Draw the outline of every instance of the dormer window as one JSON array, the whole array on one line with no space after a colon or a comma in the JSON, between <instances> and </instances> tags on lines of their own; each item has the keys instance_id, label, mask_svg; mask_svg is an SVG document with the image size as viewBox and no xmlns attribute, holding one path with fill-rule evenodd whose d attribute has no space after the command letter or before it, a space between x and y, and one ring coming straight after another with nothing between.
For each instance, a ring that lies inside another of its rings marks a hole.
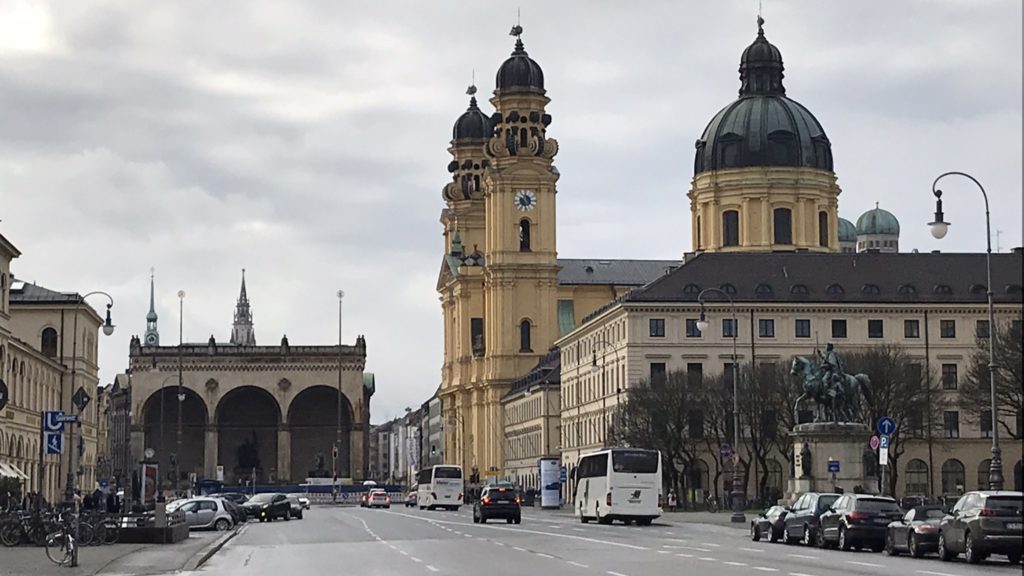
<instances>
[{"instance_id":1,"label":"dormer window","mask_svg":"<svg viewBox=\"0 0 1024 576\"><path fill-rule=\"evenodd\" d=\"M881 291L878 285L869 283L862 285L861 292L866 295L880 295Z\"/></svg>"},{"instance_id":2,"label":"dormer window","mask_svg":"<svg viewBox=\"0 0 1024 576\"><path fill-rule=\"evenodd\" d=\"M987 290L987 286L980 284L972 284L969 289L970 294L975 295L986 294Z\"/></svg>"},{"instance_id":3,"label":"dormer window","mask_svg":"<svg viewBox=\"0 0 1024 576\"><path fill-rule=\"evenodd\" d=\"M953 295L953 290L951 286L943 284L938 284L933 287L933 293L937 295Z\"/></svg>"},{"instance_id":4,"label":"dormer window","mask_svg":"<svg viewBox=\"0 0 1024 576\"><path fill-rule=\"evenodd\" d=\"M809 290L807 286L803 284L795 284L790 288L790 293L794 295L805 295L809 294Z\"/></svg>"},{"instance_id":5,"label":"dormer window","mask_svg":"<svg viewBox=\"0 0 1024 576\"><path fill-rule=\"evenodd\" d=\"M845 291L841 284L834 283L827 286L826 291L827 295L837 296L845 294Z\"/></svg>"},{"instance_id":6,"label":"dormer window","mask_svg":"<svg viewBox=\"0 0 1024 576\"><path fill-rule=\"evenodd\" d=\"M770 296L773 294L773 290L771 286L762 282L755 287L755 294L758 296Z\"/></svg>"},{"instance_id":7,"label":"dormer window","mask_svg":"<svg viewBox=\"0 0 1024 576\"><path fill-rule=\"evenodd\" d=\"M683 289L683 294L690 296L695 296L699 294L701 290L699 286L693 283L688 283L690 284L685 285Z\"/></svg>"},{"instance_id":8,"label":"dormer window","mask_svg":"<svg viewBox=\"0 0 1024 576\"><path fill-rule=\"evenodd\" d=\"M914 295L918 292L915 286L910 284L903 284L898 287L897 293L901 295Z\"/></svg>"},{"instance_id":9,"label":"dormer window","mask_svg":"<svg viewBox=\"0 0 1024 576\"><path fill-rule=\"evenodd\" d=\"M736 295L736 290L735 286L729 283L725 283L718 288L723 292L729 295Z\"/></svg>"}]
</instances>

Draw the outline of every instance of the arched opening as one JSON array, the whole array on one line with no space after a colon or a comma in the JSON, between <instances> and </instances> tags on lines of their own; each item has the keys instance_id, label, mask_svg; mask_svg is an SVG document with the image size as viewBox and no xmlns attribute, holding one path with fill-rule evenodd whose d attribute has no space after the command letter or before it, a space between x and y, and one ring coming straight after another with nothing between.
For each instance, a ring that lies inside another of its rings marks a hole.
<instances>
[{"instance_id":1,"label":"arched opening","mask_svg":"<svg viewBox=\"0 0 1024 576\"><path fill-rule=\"evenodd\" d=\"M701 220L701 216L698 215L696 218L696 249L700 250L702 246L702 237Z\"/></svg>"},{"instance_id":2,"label":"arched opening","mask_svg":"<svg viewBox=\"0 0 1024 576\"><path fill-rule=\"evenodd\" d=\"M723 246L739 246L739 213L735 210L727 210L722 213L723 241Z\"/></svg>"},{"instance_id":3,"label":"arched opening","mask_svg":"<svg viewBox=\"0 0 1024 576\"><path fill-rule=\"evenodd\" d=\"M225 466L225 483L234 484L255 477L257 483L275 482L277 474L278 434L281 420L281 410L277 402L269 392L253 386L243 386L230 391L221 400L217 408L218 448L218 464Z\"/></svg>"},{"instance_id":4,"label":"arched opening","mask_svg":"<svg viewBox=\"0 0 1024 576\"><path fill-rule=\"evenodd\" d=\"M824 211L820 211L818 215L819 246L826 247L829 245L829 235L828 214Z\"/></svg>"},{"instance_id":5,"label":"arched opening","mask_svg":"<svg viewBox=\"0 0 1024 576\"><path fill-rule=\"evenodd\" d=\"M208 412L205 402L194 392L187 388L183 387L184 400L179 403L176 379L175 384L166 386L150 395L143 407L143 428L146 447L154 450L162 485L167 488L173 487L174 473L174 463L178 462L179 480L188 478L188 473L195 473L202 478L204 470L205 449L204 434L208 419ZM181 412L182 433L181 442L181 455L177 454L178 411L180 406Z\"/></svg>"},{"instance_id":6,"label":"arched opening","mask_svg":"<svg viewBox=\"0 0 1024 576\"><path fill-rule=\"evenodd\" d=\"M532 352L531 339L531 324L529 320L525 319L520 322L520 352Z\"/></svg>"},{"instance_id":7,"label":"arched opening","mask_svg":"<svg viewBox=\"0 0 1024 576\"><path fill-rule=\"evenodd\" d=\"M300 482L309 477L331 477L333 471L332 452L337 441L338 419L338 390L329 386L314 386L302 391L292 401L288 410L288 423L291 434L291 449L290 472L292 482ZM341 439L337 467L338 477L351 479L350 437L352 425L352 406L343 394L341 400Z\"/></svg>"},{"instance_id":8,"label":"arched opening","mask_svg":"<svg viewBox=\"0 0 1024 576\"><path fill-rule=\"evenodd\" d=\"M774 244L780 244L789 245L793 243L792 236L792 211L788 208L776 208L773 212L774 228Z\"/></svg>"},{"instance_id":9,"label":"arched opening","mask_svg":"<svg viewBox=\"0 0 1024 576\"><path fill-rule=\"evenodd\" d=\"M58 350L58 333L53 327L46 327L41 334L41 352L48 357L56 357Z\"/></svg>"},{"instance_id":10,"label":"arched opening","mask_svg":"<svg viewBox=\"0 0 1024 576\"><path fill-rule=\"evenodd\" d=\"M991 464L991 459L984 459L979 464L977 470L977 490L989 490L989 472Z\"/></svg>"},{"instance_id":11,"label":"arched opening","mask_svg":"<svg viewBox=\"0 0 1024 576\"><path fill-rule=\"evenodd\" d=\"M766 493L764 496L766 502L775 502L783 496L784 482L783 465L774 459L767 460L767 474Z\"/></svg>"},{"instance_id":12,"label":"arched opening","mask_svg":"<svg viewBox=\"0 0 1024 576\"><path fill-rule=\"evenodd\" d=\"M965 488L965 469L963 464L959 460L953 459L949 459L944 462L941 469L941 474L942 494L950 496L958 496L962 494Z\"/></svg>"},{"instance_id":13,"label":"arched opening","mask_svg":"<svg viewBox=\"0 0 1024 576\"><path fill-rule=\"evenodd\" d=\"M531 225L529 220L524 219L519 222L519 233L520 251L527 252L531 251Z\"/></svg>"},{"instance_id":14,"label":"arched opening","mask_svg":"<svg viewBox=\"0 0 1024 576\"><path fill-rule=\"evenodd\" d=\"M927 463L919 459L912 459L907 463L906 472L906 482L905 491L906 495L911 496L917 495L926 496L929 494L929 471Z\"/></svg>"}]
</instances>

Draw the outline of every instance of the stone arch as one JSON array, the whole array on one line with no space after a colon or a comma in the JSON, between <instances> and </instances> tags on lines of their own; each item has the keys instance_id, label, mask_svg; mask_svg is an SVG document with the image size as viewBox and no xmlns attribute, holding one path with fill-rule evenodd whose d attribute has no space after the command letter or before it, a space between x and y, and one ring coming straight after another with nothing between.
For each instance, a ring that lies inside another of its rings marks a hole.
<instances>
[{"instance_id":1,"label":"stone arch","mask_svg":"<svg viewBox=\"0 0 1024 576\"><path fill-rule=\"evenodd\" d=\"M302 481L312 473L323 474L332 472L332 450L337 441L338 413L338 389L332 386L318 385L304 389L294 396L288 407L287 420L291 438L290 476L292 481ZM351 478L353 472L351 468L351 434L353 419L353 407L348 398L342 393L341 398L341 438L337 468L339 478ZM317 453L323 454L324 471L316 470Z\"/></svg>"},{"instance_id":2,"label":"stone arch","mask_svg":"<svg viewBox=\"0 0 1024 576\"><path fill-rule=\"evenodd\" d=\"M180 477L188 478L188 473L196 473L202 478L205 453L204 433L209 420L209 413L207 405L201 397L188 387L181 388L185 400L178 402L178 388L176 383L154 391L144 402L142 410L142 420L145 448L153 448L161 479L173 482L174 476L174 467L171 456L175 456ZM179 403L181 411L182 433L181 454L177 454L177 427Z\"/></svg>"},{"instance_id":3,"label":"stone arch","mask_svg":"<svg viewBox=\"0 0 1024 576\"><path fill-rule=\"evenodd\" d=\"M224 466L226 483L233 484L252 477L254 473L258 483L265 483L277 479L278 449L278 433L281 427L282 412L279 404L270 392L255 386L240 386L224 394L217 405L215 419L218 435L218 464Z\"/></svg>"},{"instance_id":4,"label":"stone arch","mask_svg":"<svg viewBox=\"0 0 1024 576\"><path fill-rule=\"evenodd\" d=\"M942 494L946 496L956 495L958 496L964 492L966 483L965 470L963 463L956 459L948 459L942 464L941 471Z\"/></svg>"},{"instance_id":5,"label":"stone arch","mask_svg":"<svg viewBox=\"0 0 1024 576\"><path fill-rule=\"evenodd\" d=\"M19 435L17 438L16 453L16 457L19 461L25 458L23 437Z\"/></svg>"}]
</instances>

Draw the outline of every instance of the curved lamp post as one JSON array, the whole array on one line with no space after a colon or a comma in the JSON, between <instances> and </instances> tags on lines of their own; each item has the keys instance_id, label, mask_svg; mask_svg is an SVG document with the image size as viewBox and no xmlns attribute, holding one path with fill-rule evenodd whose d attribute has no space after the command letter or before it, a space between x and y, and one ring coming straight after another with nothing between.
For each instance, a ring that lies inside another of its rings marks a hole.
<instances>
[{"instance_id":1,"label":"curved lamp post","mask_svg":"<svg viewBox=\"0 0 1024 576\"><path fill-rule=\"evenodd\" d=\"M340 487L338 484L339 468L342 442L342 413L343 405L342 401L343 395L342 376L343 364L342 307L345 294L343 290L338 290L336 294L338 301L338 362L337 403L336 436L334 449L332 451L332 465L333 469L332 490L332 501L336 503Z\"/></svg>"},{"instance_id":2,"label":"curved lamp post","mask_svg":"<svg viewBox=\"0 0 1024 576\"><path fill-rule=\"evenodd\" d=\"M599 339L594 342L595 348L592 352L591 372L597 374L604 365L605 352L602 352L601 365L598 364L596 352L596 346L601 345L608 347L613 346L613 344L603 339ZM602 372L602 413L603 417L607 411L606 405L607 395L605 392L605 384L606 374ZM602 442L607 448L608 444L607 434L608 430L608 425L602 427ZM619 394L621 391L621 387L617 387L616 394L616 409L619 409Z\"/></svg>"},{"instance_id":3,"label":"curved lamp post","mask_svg":"<svg viewBox=\"0 0 1024 576\"><path fill-rule=\"evenodd\" d=\"M176 293L179 300L179 336L178 359L178 373L177 398L178 402L177 413L176 444L176 449L174 463L174 489L176 493L179 489L181 480L180 473L180 464L182 444L182 418L183 404L185 397L183 389L182 364L183 344L183 303L185 295L185 290L180 290Z\"/></svg>"},{"instance_id":4,"label":"curved lamp post","mask_svg":"<svg viewBox=\"0 0 1024 576\"><path fill-rule=\"evenodd\" d=\"M738 452L740 441L740 424L738 398L738 390L739 376L736 351L738 335L738 325L735 304L731 296L727 293L717 288L706 288L699 293L697 299L700 306L700 316L696 326L703 334L710 325L706 318L704 300L706 293L716 293L726 298L730 304L732 319L732 355L731 359L733 378L733 450ZM738 459L733 465L732 491L731 495L733 511L731 523L745 523L744 506L744 494Z\"/></svg>"},{"instance_id":5,"label":"curved lamp post","mask_svg":"<svg viewBox=\"0 0 1024 576\"><path fill-rule=\"evenodd\" d=\"M936 188L938 181L947 176L955 175L964 177L976 184L984 199L986 228L986 271L987 277L986 286L988 319L989 359L988 367L990 388L990 410L992 434L992 443L988 482L990 490L1002 490L1004 483L1002 471L1001 453L996 405L995 357L994 351L997 332L994 320L994 314L991 265L991 232L989 203L986 192L980 182L969 174L957 171L950 171L939 175L933 182L932 192L936 199L936 208L933 222L929 223L932 235L939 240L946 236L950 224L944 220L941 197L943 192Z\"/></svg>"}]
</instances>

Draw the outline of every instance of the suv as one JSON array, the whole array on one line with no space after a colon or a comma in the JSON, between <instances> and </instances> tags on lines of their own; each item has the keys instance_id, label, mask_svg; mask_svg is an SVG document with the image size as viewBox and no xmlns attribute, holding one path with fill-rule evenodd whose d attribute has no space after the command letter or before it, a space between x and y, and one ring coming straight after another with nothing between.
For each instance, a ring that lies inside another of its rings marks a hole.
<instances>
[{"instance_id":1,"label":"suv","mask_svg":"<svg viewBox=\"0 0 1024 576\"><path fill-rule=\"evenodd\" d=\"M820 531L820 516L841 496L836 493L823 493L809 492L800 496L795 503L787 509L782 536L785 543L790 544L800 541L806 546L813 546L819 543Z\"/></svg>"},{"instance_id":2,"label":"suv","mask_svg":"<svg viewBox=\"0 0 1024 576\"><path fill-rule=\"evenodd\" d=\"M1024 545L1024 517L1021 512L1024 507L1024 493L1013 491L975 491L964 494L940 523L938 550L940 558L944 561L949 561L962 552L969 563L978 563L991 554L1005 554L1012 565L1019 563Z\"/></svg>"},{"instance_id":3,"label":"suv","mask_svg":"<svg viewBox=\"0 0 1024 576\"><path fill-rule=\"evenodd\" d=\"M474 523L486 523L487 519L502 518L509 524L521 524L521 498L515 488L510 485L493 485L484 488L478 501L474 502L473 517Z\"/></svg>"},{"instance_id":4,"label":"suv","mask_svg":"<svg viewBox=\"0 0 1024 576\"><path fill-rule=\"evenodd\" d=\"M894 498L864 494L842 495L820 518L821 536L821 547L832 547L834 542L840 549L845 550L866 545L876 552L881 551L885 544L887 527L892 522L904 516Z\"/></svg>"},{"instance_id":5,"label":"suv","mask_svg":"<svg viewBox=\"0 0 1024 576\"><path fill-rule=\"evenodd\" d=\"M243 506L250 517L254 517L258 518L260 522L271 521L276 518L282 518L286 520L290 520L292 516L291 511L291 505L285 495L280 493L262 493L254 496L247 501Z\"/></svg>"}]
</instances>

